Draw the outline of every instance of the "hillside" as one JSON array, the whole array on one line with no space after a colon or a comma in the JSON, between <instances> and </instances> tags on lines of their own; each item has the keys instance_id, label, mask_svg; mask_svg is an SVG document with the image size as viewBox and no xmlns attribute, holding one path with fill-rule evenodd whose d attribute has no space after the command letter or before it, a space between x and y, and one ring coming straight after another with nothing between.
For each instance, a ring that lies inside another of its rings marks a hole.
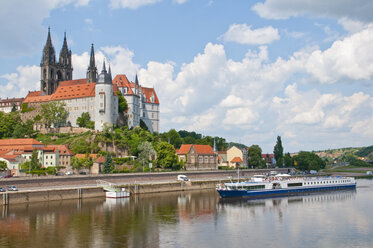
<instances>
[{"instance_id":1,"label":"hillside","mask_svg":"<svg viewBox=\"0 0 373 248\"><path fill-rule=\"evenodd\" d=\"M373 159L373 146L369 146L367 147L352 147L344 148L332 149L317 151L315 152L319 157L327 159L330 161L333 160L341 161L345 161L347 157L351 156L358 157L365 161L372 161Z\"/></svg>"}]
</instances>

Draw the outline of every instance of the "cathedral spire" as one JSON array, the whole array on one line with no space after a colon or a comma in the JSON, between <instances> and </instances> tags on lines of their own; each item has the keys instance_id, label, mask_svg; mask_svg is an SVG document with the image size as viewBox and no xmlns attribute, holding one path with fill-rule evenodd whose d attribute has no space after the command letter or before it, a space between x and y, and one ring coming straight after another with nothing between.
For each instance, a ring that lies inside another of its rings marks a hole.
<instances>
[{"instance_id":1,"label":"cathedral spire","mask_svg":"<svg viewBox=\"0 0 373 248\"><path fill-rule=\"evenodd\" d=\"M107 73L105 63L105 58L103 61L103 65L102 72L103 72Z\"/></svg>"},{"instance_id":2,"label":"cathedral spire","mask_svg":"<svg viewBox=\"0 0 373 248\"><path fill-rule=\"evenodd\" d=\"M43 50L42 64L54 64L56 59L55 58L55 53L53 45L51 39L50 31L50 27L48 27L48 34L46 43Z\"/></svg>"},{"instance_id":3,"label":"cathedral spire","mask_svg":"<svg viewBox=\"0 0 373 248\"><path fill-rule=\"evenodd\" d=\"M71 64L71 51L69 51L66 38L66 32L64 32L64 38L63 45L60 52L59 57L59 62L62 66L69 67Z\"/></svg>"},{"instance_id":4,"label":"cathedral spire","mask_svg":"<svg viewBox=\"0 0 373 248\"><path fill-rule=\"evenodd\" d=\"M94 44L92 43L91 47L91 51L89 64L87 72L87 82L89 83L96 82L97 80L97 69L95 63L95 57L94 48Z\"/></svg>"},{"instance_id":5,"label":"cathedral spire","mask_svg":"<svg viewBox=\"0 0 373 248\"><path fill-rule=\"evenodd\" d=\"M112 79L111 70L111 66L109 61L109 65L108 74L110 77L110 79Z\"/></svg>"}]
</instances>

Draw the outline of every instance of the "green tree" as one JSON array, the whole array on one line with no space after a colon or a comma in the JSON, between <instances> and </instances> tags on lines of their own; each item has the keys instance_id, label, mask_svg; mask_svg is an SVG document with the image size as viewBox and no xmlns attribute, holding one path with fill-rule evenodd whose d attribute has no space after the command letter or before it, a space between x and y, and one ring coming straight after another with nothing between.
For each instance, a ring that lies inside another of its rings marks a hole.
<instances>
[{"instance_id":1,"label":"green tree","mask_svg":"<svg viewBox=\"0 0 373 248\"><path fill-rule=\"evenodd\" d=\"M37 132L38 131L34 131L33 127L34 123L32 120L28 120L24 123L18 123L15 127L12 137L16 138L33 137Z\"/></svg>"},{"instance_id":2,"label":"green tree","mask_svg":"<svg viewBox=\"0 0 373 248\"><path fill-rule=\"evenodd\" d=\"M31 156L31 163L30 161L31 170L39 170L41 168L41 164L38 158L38 150L36 149L34 149Z\"/></svg>"},{"instance_id":3,"label":"green tree","mask_svg":"<svg viewBox=\"0 0 373 248\"><path fill-rule=\"evenodd\" d=\"M275 146L274 147L274 156L276 161L276 165L280 167L283 167L284 163L283 162L283 148L281 138L281 136L277 136L277 141Z\"/></svg>"},{"instance_id":4,"label":"green tree","mask_svg":"<svg viewBox=\"0 0 373 248\"><path fill-rule=\"evenodd\" d=\"M15 104L13 104L11 111L12 112L16 112L17 110L17 108Z\"/></svg>"},{"instance_id":5,"label":"green tree","mask_svg":"<svg viewBox=\"0 0 373 248\"><path fill-rule=\"evenodd\" d=\"M91 121L90 114L87 112L83 112L81 116L77 118L77 120L76 122L79 127L84 127L92 129L94 129L94 123L95 125L94 121Z\"/></svg>"},{"instance_id":6,"label":"green tree","mask_svg":"<svg viewBox=\"0 0 373 248\"><path fill-rule=\"evenodd\" d=\"M67 110L65 108L66 104L62 102L56 101L52 101L48 103L46 103L41 105L41 115L40 113L43 122L47 127L51 127L53 123L53 127L63 126L66 122L68 114Z\"/></svg>"},{"instance_id":7,"label":"green tree","mask_svg":"<svg viewBox=\"0 0 373 248\"><path fill-rule=\"evenodd\" d=\"M265 161L262 158L262 149L257 145L252 145L248 150L248 162L249 166L251 166L255 168L264 168L266 164L265 165Z\"/></svg>"},{"instance_id":8,"label":"green tree","mask_svg":"<svg viewBox=\"0 0 373 248\"><path fill-rule=\"evenodd\" d=\"M124 113L128 111L128 105L126 100L122 95L120 91L117 91L116 94L118 97L118 112L120 113Z\"/></svg>"},{"instance_id":9,"label":"green tree","mask_svg":"<svg viewBox=\"0 0 373 248\"><path fill-rule=\"evenodd\" d=\"M284 163L285 167L294 167L294 162L291 156L290 157L290 153L286 153L284 157Z\"/></svg>"},{"instance_id":10,"label":"green tree","mask_svg":"<svg viewBox=\"0 0 373 248\"><path fill-rule=\"evenodd\" d=\"M168 131L170 132L165 133L164 138L165 138L164 141L168 142L173 145L176 149L180 148L180 147L182 143L182 138L181 138L179 133L174 129L172 129Z\"/></svg>"},{"instance_id":11,"label":"green tree","mask_svg":"<svg viewBox=\"0 0 373 248\"><path fill-rule=\"evenodd\" d=\"M171 144L169 144L166 142L160 142L156 149L157 153L157 155L156 164L160 167L166 169L170 169L175 165L178 163L178 159L174 149Z\"/></svg>"},{"instance_id":12,"label":"green tree","mask_svg":"<svg viewBox=\"0 0 373 248\"><path fill-rule=\"evenodd\" d=\"M315 170L317 171L321 169L325 168L325 164L319 156L311 152L300 151L298 155L293 158L295 162L294 161L295 167L296 169L304 171L307 170Z\"/></svg>"},{"instance_id":13,"label":"green tree","mask_svg":"<svg viewBox=\"0 0 373 248\"><path fill-rule=\"evenodd\" d=\"M103 164L103 173L107 174L111 172L114 168L114 165L112 161L112 157L111 157L110 153L106 153L108 154L105 157L105 162Z\"/></svg>"},{"instance_id":14,"label":"green tree","mask_svg":"<svg viewBox=\"0 0 373 248\"><path fill-rule=\"evenodd\" d=\"M147 141L146 141L142 143L138 146L139 155L138 158L139 163L143 165L148 165L149 161L149 158L156 154L156 153L151 143Z\"/></svg>"},{"instance_id":15,"label":"green tree","mask_svg":"<svg viewBox=\"0 0 373 248\"><path fill-rule=\"evenodd\" d=\"M7 163L4 161L0 161L0 170L3 171L7 169Z\"/></svg>"},{"instance_id":16,"label":"green tree","mask_svg":"<svg viewBox=\"0 0 373 248\"><path fill-rule=\"evenodd\" d=\"M18 123L22 123L19 113L17 112L4 113L0 111L0 138L9 138L13 136L13 134L14 130Z\"/></svg>"},{"instance_id":17,"label":"green tree","mask_svg":"<svg viewBox=\"0 0 373 248\"><path fill-rule=\"evenodd\" d=\"M77 169L78 170L82 167L82 163L81 163L80 159L74 156L71 158L71 165L73 169Z\"/></svg>"}]
</instances>

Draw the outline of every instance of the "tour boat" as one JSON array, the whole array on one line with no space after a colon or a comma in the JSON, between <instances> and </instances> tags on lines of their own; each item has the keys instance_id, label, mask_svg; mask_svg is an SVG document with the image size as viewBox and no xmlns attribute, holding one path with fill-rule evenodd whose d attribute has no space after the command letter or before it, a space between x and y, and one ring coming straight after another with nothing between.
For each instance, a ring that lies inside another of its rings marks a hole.
<instances>
[{"instance_id":1,"label":"tour boat","mask_svg":"<svg viewBox=\"0 0 373 248\"><path fill-rule=\"evenodd\" d=\"M231 197L244 197L251 198L268 197L285 195L286 196L317 192L348 189L356 189L356 180L352 177L339 177L341 176L333 177L292 177L286 174L280 174L275 176L267 177L263 175L257 175L251 178L251 180L243 182L231 182L217 185L217 191L222 198Z\"/></svg>"}]
</instances>

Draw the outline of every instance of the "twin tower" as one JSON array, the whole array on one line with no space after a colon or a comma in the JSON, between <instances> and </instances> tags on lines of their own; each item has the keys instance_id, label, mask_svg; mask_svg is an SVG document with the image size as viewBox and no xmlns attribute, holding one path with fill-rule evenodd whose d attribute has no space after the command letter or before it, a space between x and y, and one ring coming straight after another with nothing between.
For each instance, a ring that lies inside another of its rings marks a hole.
<instances>
[{"instance_id":1,"label":"twin tower","mask_svg":"<svg viewBox=\"0 0 373 248\"><path fill-rule=\"evenodd\" d=\"M66 32L64 38L63 45L60 52L58 62L57 62L54 48L52 44L50 33L50 28L48 28L48 34L47 41L44 47L43 51L42 60L40 65L41 69L41 87L42 95L49 95L53 94L56 90L59 84L59 82L63 81L72 80L73 75L72 58L71 60L72 52L68 48L66 38ZM95 61L94 48L92 43L91 49L90 60L87 72L87 83L96 82L97 78L97 69L95 65ZM110 67L108 74L111 74Z\"/></svg>"}]
</instances>

